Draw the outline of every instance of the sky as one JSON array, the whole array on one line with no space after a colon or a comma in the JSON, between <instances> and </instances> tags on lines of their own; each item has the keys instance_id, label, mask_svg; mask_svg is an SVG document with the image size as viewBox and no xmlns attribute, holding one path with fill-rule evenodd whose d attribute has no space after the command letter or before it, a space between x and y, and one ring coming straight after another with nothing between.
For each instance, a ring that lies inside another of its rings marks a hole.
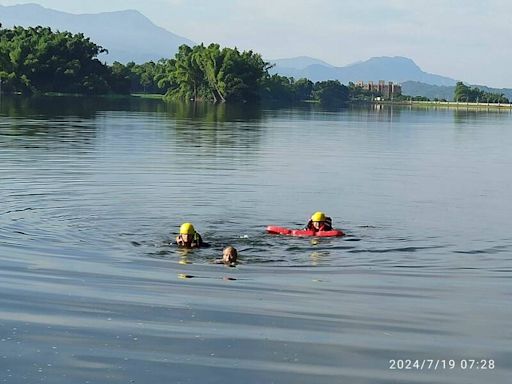
<instances>
[{"instance_id":1,"label":"sky","mask_svg":"<svg viewBox=\"0 0 512 384\"><path fill-rule=\"evenodd\" d=\"M323 60L333 65L342 66L377 56L403 56L413 59L424 71L446 76L472 84L512 88L512 0L271 0L83 0L0 0L0 5L11 5L25 3L37 3L45 7L73 13L93 13L129 9L136 9L165 29L199 43L215 42L225 46L250 49L261 54L266 60L302 56L308 56Z\"/></svg>"}]
</instances>

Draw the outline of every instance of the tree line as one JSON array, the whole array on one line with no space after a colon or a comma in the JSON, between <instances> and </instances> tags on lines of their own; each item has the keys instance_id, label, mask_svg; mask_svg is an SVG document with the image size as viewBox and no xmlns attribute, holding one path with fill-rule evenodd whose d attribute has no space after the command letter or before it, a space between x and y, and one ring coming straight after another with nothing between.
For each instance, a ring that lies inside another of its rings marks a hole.
<instances>
[{"instance_id":1,"label":"tree line","mask_svg":"<svg viewBox=\"0 0 512 384\"><path fill-rule=\"evenodd\" d=\"M109 66L98 59L98 55L108 51L80 33L52 31L49 27L38 27L3 29L0 23L0 83L3 92L39 93L114 94L149 93L160 94L168 100L201 100L215 102L250 102L259 100L288 103L309 100L338 105L352 101L371 101L380 94L365 90L350 83L346 86L335 80L313 82L305 78L299 79L268 73L272 66L263 60L260 54L250 51L240 51L236 48L221 47L217 44L189 46L182 44L174 57L140 64L132 62L125 64L116 62ZM484 92L458 83L455 92L455 100L468 101L509 102L504 96Z\"/></svg>"},{"instance_id":2,"label":"tree line","mask_svg":"<svg viewBox=\"0 0 512 384\"><path fill-rule=\"evenodd\" d=\"M50 27L15 27L11 29L2 28L0 23L0 82L3 92L24 93L127 94L134 93L156 93L173 100L202 100L215 102L268 100L282 102L291 102L307 100L316 100L326 103L345 103L353 96L359 97L361 92L354 87L347 87L336 80L322 81L314 83L306 79L296 79L269 73L270 64L262 59L261 55L252 51L240 51L236 48L222 48L217 44L190 46L181 45L174 58L152 61L142 64L116 62L109 66L99 60L97 56L108 51L80 33L52 31Z\"/></svg>"},{"instance_id":3,"label":"tree line","mask_svg":"<svg viewBox=\"0 0 512 384\"><path fill-rule=\"evenodd\" d=\"M507 99L502 92L501 94L488 92L483 91L476 87L472 88L468 86L461 82L457 82L454 92L454 100L460 102L469 102L492 103L509 103L508 97Z\"/></svg>"},{"instance_id":4,"label":"tree line","mask_svg":"<svg viewBox=\"0 0 512 384\"><path fill-rule=\"evenodd\" d=\"M109 66L99 60L98 55L108 51L80 33L52 31L50 27L15 27L11 29L3 29L0 24L0 79L3 92L37 93L115 94L148 93L162 94L165 98L175 100L202 100L215 102L234 101L248 102L262 99L286 102L313 99L325 102L344 102L348 100L348 89L336 81L312 82L305 79L296 81L292 78L269 74L270 64L264 61L260 55L251 51L240 51L236 48L222 48L217 44L190 46L181 45L174 58L152 61L142 64L116 62Z\"/></svg>"}]
</instances>

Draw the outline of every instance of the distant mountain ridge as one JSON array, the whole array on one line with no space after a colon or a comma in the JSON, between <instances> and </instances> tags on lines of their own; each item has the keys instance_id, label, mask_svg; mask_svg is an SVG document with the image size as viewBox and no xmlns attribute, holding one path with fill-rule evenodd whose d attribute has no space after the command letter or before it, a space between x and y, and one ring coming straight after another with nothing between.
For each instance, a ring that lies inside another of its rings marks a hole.
<instances>
[{"instance_id":1,"label":"distant mountain ridge","mask_svg":"<svg viewBox=\"0 0 512 384\"><path fill-rule=\"evenodd\" d=\"M402 94L412 96L423 96L432 99L441 99L452 100L457 80L447 77L424 72L413 60L403 57L375 57L342 67L337 67L317 59L305 56L267 61L275 65L269 72L296 78L307 78L315 82L336 79L345 84L361 80L365 82L371 81L376 82L380 80L391 81L402 84ZM486 92L503 94L512 101L512 89L502 88L492 88L480 85L467 85L478 88Z\"/></svg>"},{"instance_id":2,"label":"distant mountain ridge","mask_svg":"<svg viewBox=\"0 0 512 384\"><path fill-rule=\"evenodd\" d=\"M286 66L283 65L284 59L271 61L269 62L277 64L271 70L271 72L290 77L299 78L308 78L314 82L332 79L336 79L345 84L361 80L366 82L383 80L397 83L401 83L407 81L416 81L434 85L451 86L456 84L456 80L448 77L432 74L425 72L412 60L408 58L399 56L393 57L375 57L343 67L336 67L329 64L325 65L317 62L306 66L301 65L302 61L297 64L293 59L289 59L285 62Z\"/></svg>"},{"instance_id":3,"label":"distant mountain ridge","mask_svg":"<svg viewBox=\"0 0 512 384\"><path fill-rule=\"evenodd\" d=\"M450 101L453 99L454 95L455 86L443 86L427 84L421 82L413 81L407 81L402 83L401 82L402 90L402 94L410 96L423 96L428 98L432 100L435 99L441 100L444 99Z\"/></svg>"},{"instance_id":4,"label":"distant mountain ridge","mask_svg":"<svg viewBox=\"0 0 512 384\"><path fill-rule=\"evenodd\" d=\"M0 6L0 22L4 27L9 28L15 25L27 27L40 25L50 27L55 30L68 31L75 33L82 33L96 43L109 51L109 55L103 55L99 58L109 62L118 61L125 63L131 61L140 63L173 57L181 44L196 45L193 41L172 33L156 25L138 11L132 10L109 12L94 14L74 14L48 9L36 4L25 4L10 6Z\"/></svg>"},{"instance_id":5,"label":"distant mountain ridge","mask_svg":"<svg viewBox=\"0 0 512 384\"><path fill-rule=\"evenodd\" d=\"M300 69L304 69L311 65L316 65L314 64L322 65L328 67L334 67L333 65L329 64L324 61L314 58L307 56L299 56L299 57L270 60L268 61L281 68Z\"/></svg>"}]
</instances>

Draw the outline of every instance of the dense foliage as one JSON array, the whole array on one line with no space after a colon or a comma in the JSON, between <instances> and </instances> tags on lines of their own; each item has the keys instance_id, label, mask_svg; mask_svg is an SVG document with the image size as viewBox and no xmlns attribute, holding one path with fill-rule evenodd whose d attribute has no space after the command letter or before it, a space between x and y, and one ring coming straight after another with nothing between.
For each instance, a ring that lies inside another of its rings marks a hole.
<instances>
[{"instance_id":1,"label":"dense foliage","mask_svg":"<svg viewBox=\"0 0 512 384\"><path fill-rule=\"evenodd\" d=\"M55 32L46 27L38 27L2 29L0 24L0 82L3 92L104 94L155 93L176 100L203 100L217 102L267 100L283 102L293 102L313 99L328 104L345 103L349 97L349 89L336 81L312 82L306 79L295 79L277 75L269 75L268 70L271 66L253 51L240 51L235 48L222 48L217 44L190 46L182 45L174 58L139 64L131 62L125 65L116 61L111 67L103 63L96 56L107 51L92 42L82 34L74 34L67 32Z\"/></svg>"},{"instance_id":2,"label":"dense foliage","mask_svg":"<svg viewBox=\"0 0 512 384\"><path fill-rule=\"evenodd\" d=\"M159 80L164 77L169 66L169 60L162 59L155 63L152 61L142 64L137 64L131 61L125 65L118 62L114 62L111 68L113 77L116 81L112 83L112 88L113 92L122 94L129 93L138 93L165 94L167 89L164 83L159 87Z\"/></svg>"},{"instance_id":3,"label":"dense foliage","mask_svg":"<svg viewBox=\"0 0 512 384\"><path fill-rule=\"evenodd\" d=\"M307 79L303 78L296 80L292 77L286 77L275 74L271 76L267 76L262 80L261 95L263 100L267 100L281 102L298 102L310 100L318 101L323 104L344 104L350 100L351 90L336 80L322 81L314 83Z\"/></svg>"},{"instance_id":4,"label":"dense foliage","mask_svg":"<svg viewBox=\"0 0 512 384\"><path fill-rule=\"evenodd\" d=\"M55 92L97 94L111 92L112 73L110 68L99 61L96 56L106 50L92 42L82 34L72 34L68 32L54 32L49 28L38 27L32 28L15 27L11 29L4 29L0 28L0 78L4 91L19 92Z\"/></svg>"},{"instance_id":5,"label":"dense foliage","mask_svg":"<svg viewBox=\"0 0 512 384\"><path fill-rule=\"evenodd\" d=\"M248 102L258 100L289 103L313 100L326 104L339 105L352 101L371 101L382 95L373 91L369 91L350 83L347 87L336 80L321 81L314 83L310 80L269 74L270 64L264 61L259 54L249 51L240 52L237 48L222 48L217 44L190 46L182 45L174 58L162 59L157 62L152 61L142 64L131 62L125 65L116 61L111 67L103 63L96 57L107 50L92 42L82 34L54 31L46 27L38 27L3 29L0 23L0 85L3 92L40 93L118 94L145 93L165 95L166 99L181 100L202 100L215 102L236 101ZM477 88L471 88L460 82L455 86L454 101L465 102L509 103L503 94L486 92ZM394 100L429 100L425 97L397 96Z\"/></svg>"},{"instance_id":6,"label":"dense foliage","mask_svg":"<svg viewBox=\"0 0 512 384\"><path fill-rule=\"evenodd\" d=\"M327 81L317 82L314 87L313 92L313 98L319 101L324 104L341 104L346 103L349 99L349 88L342 84L337 80L329 80Z\"/></svg>"},{"instance_id":7,"label":"dense foliage","mask_svg":"<svg viewBox=\"0 0 512 384\"><path fill-rule=\"evenodd\" d=\"M158 85L167 87L166 97L173 99L198 100L208 100L216 102L221 102L234 100L241 101L251 101L259 98L259 87L262 80L268 73L269 64L263 61L260 55L250 51L241 52L235 48L222 48L217 44L210 44L207 48L203 44L192 47L185 45L180 46L178 52L173 60L167 61L165 71L159 78Z\"/></svg>"},{"instance_id":8,"label":"dense foliage","mask_svg":"<svg viewBox=\"0 0 512 384\"><path fill-rule=\"evenodd\" d=\"M465 102L498 103L509 103L509 100L502 94L492 93L483 91L478 88L472 88L467 86L461 82L457 82L454 93L454 101Z\"/></svg>"}]
</instances>

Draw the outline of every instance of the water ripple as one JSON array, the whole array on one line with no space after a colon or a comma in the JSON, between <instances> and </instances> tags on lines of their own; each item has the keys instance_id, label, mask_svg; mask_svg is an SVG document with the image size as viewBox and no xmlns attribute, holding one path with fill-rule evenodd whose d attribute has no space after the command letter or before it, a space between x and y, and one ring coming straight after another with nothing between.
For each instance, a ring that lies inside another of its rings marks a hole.
<instances>
[{"instance_id":1,"label":"water ripple","mask_svg":"<svg viewBox=\"0 0 512 384\"><path fill-rule=\"evenodd\" d=\"M509 196L512 134L509 115L486 116L484 130L474 121L448 111L392 110L353 109L328 112L316 106L282 110L229 106L182 106L138 99L117 100L59 99L58 104L36 98L11 100L3 97L0 103L0 201L0 381L14 383L50 382L55 383L203 382L286 383L504 383L511 377L512 341L509 330L512 269ZM299 229L318 208L330 212L336 226L347 232L345 238L317 239L266 235L265 226L272 223ZM495 371L391 371L388 360L395 359L496 359ZM187 252L170 245L181 222L191 221L212 247ZM215 263L226 244L238 248L240 263L234 268ZM313 148L321 148L322 156L308 156Z\"/></svg>"}]
</instances>

